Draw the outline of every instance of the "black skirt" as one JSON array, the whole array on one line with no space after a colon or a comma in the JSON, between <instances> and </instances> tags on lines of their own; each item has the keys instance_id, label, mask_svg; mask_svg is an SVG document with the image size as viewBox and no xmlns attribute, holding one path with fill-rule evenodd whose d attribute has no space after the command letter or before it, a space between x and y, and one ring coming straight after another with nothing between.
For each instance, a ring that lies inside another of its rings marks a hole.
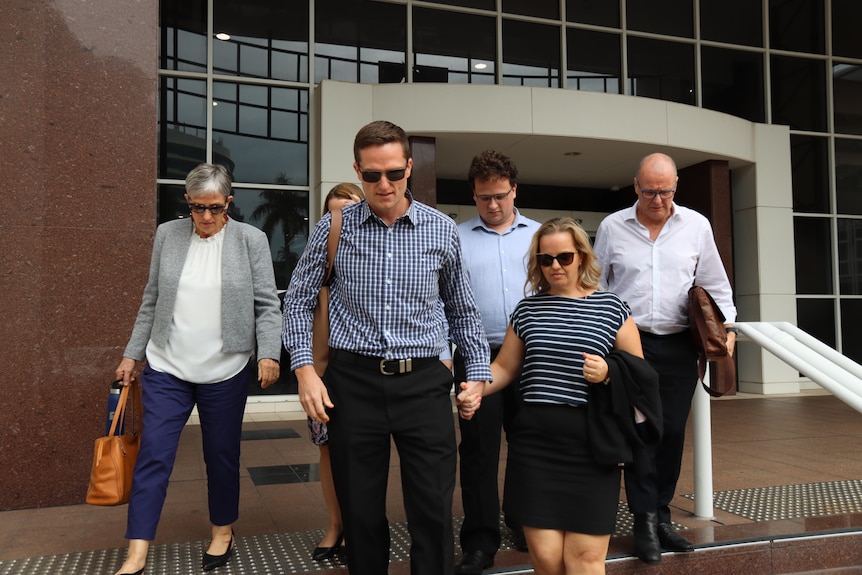
<instances>
[{"instance_id":1,"label":"black skirt","mask_svg":"<svg viewBox=\"0 0 862 575\"><path fill-rule=\"evenodd\" d=\"M621 469L616 466L599 465L592 456L587 435L587 407L529 403L522 404L507 435L509 445L503 507L507 517L524 526L596 535L613 534L615 527L620 487Z\"/></svg>"}]
</instances>

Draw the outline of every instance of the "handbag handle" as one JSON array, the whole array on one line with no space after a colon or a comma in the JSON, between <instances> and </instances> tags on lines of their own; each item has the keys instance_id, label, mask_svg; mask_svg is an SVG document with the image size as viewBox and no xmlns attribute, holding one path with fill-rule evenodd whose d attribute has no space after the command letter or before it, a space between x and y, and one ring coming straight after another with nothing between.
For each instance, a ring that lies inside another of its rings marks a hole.
<instances>
[{"instance_id":1,"label":"handbag handle","mask_svg":"<svg viewBox=\"0 0 862 575\"><path fill-rule=\"evenodd\" d=\"M327 285L332 275L334 268L335 255L340 238L342 223L342 213L341 209L331 210L331 224L329 234L327 239L326 254L326 269L322 285Z\"/></svg>"},{"instance_id":2,"label":"handbag handle","mask_svg":"<svg viewBox=\"0 0 862 575\"><path fill-rule=\"evenodd\" d=\"M128 386L124 386L122 390L115 410L114 415L108 435L113 436L118 426L119 422L124 422L124 420L129 393L132 386L136 386L136 382L131 382Z\"/></svg>"}]
</instances>

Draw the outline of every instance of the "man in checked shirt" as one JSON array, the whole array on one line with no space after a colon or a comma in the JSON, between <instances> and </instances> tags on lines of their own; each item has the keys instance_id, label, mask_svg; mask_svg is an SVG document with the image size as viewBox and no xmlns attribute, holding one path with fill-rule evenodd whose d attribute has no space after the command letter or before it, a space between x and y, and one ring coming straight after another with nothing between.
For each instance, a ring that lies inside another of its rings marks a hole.
<instances>
[{"instance_id":1,"label":"man in checked shirt","mask_svg":"<svg viewBox=\"0 0 862 575\"><path fill-rule=\"evenodd\" d=\"M454 568L452 506L457 456L450 395L452 374L439 359L450 336L464 356L469 387L477 388L490 379L489 348L465 270L456 226L448 216L414 200L406 185L413 165L409 141L400 126L377 120L363 127L355 136L353 165L367 200L343 208L343 226L335 260L330 299L330 361L322 381L312 366L311 339L312 313L324 273L325 252L331 217L325 216L313 230L306 249L295 270L284 301L284 342L299 384L300 400L309 417L328 423L333 474L344 521L348 568L351 575L380 575L388 572L390 540L386 512L386 491L389 469L390 443L393 439L399 454L405 507L411 539L411 574L416 575L448 575Z\"/></svg>"}]
</instances>

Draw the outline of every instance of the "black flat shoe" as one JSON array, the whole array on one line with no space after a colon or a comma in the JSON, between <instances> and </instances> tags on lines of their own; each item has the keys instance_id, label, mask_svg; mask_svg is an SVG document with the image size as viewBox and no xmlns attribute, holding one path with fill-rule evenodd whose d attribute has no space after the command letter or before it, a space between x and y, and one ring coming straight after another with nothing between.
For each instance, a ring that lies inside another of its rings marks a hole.
<instances>
[{"instance_id":1,"label":"black flat shoe","mask_svg":"<svg viewBox=\"0 0 862 575\"><path fill-rule=\"evenodd\" d=\"M202 562L202 569L205 571L209 571L225 565L231 557L234 551L235 545L235 539L233 533L230 542L230 543L226 552L220 555L211 555L205 552L203 553Z\"/></svg>"},{"instance_id":2,"label":"black flat shoe","mask_svg":"<svg viewBox=\"0 0 862 575\"><path fill-rule=\"evenodd\" d=\"M343 540L343 533L340 533L334 545L330 547L316 547L312 553L312 560L317 561L321 561L331 559L341 550L341 544Z\"/></svg>"},{"instance_id":3,"label":"black flat shoe","mask_svg":"<svg viewBox=\"0 0 862 575\"><path fill-rule=\"evenodd\" d=\"M143 575L144 571L145 571L145 567L142 567L141 569L133 573L123 574L118 574L121 575Z\"/></svg>"}]
</instances>

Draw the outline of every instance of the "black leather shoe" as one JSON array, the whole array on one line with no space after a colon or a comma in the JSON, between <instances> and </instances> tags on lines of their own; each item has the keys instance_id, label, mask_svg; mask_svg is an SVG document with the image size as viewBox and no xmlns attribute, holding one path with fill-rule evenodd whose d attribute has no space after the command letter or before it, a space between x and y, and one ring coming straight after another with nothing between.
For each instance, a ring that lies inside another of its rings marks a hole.
<instances>
[{"instance_id":1,"label":"black leather shoe","mask_svg":"<svg viewBox=\"0 0 862 575\"><path fill-rule=\"evenodd\" d=\"M321 561L331 559L342 550L341 544L343 540L343 533L338 535L338 537L334 545L330 547L316 547L313 551L312 556L312 560L317 561Z\"/></svg>"},{"instance_id":2,"label":"black leather shoe","mask_svg":"<svg viewBox=\"0 0 862 575\"><path fill-rule=\"evenodd\" d=\"M205 571L209 571L225 565L231 557L234 551L235 545L235 540L233 534L232 535L229 546L226 552L220 555L211 555L205 552L203 553L202 562L202 569Z\"/></svg>"},{"instance_id":3,"label":"black leather shoe","mask_svg":"<svg viewBox=\"0 0 862 575\"><path fill-rule=\"evenodd\" d=\"M662 523L658 525L658 536L662 548L672 551L683 552L691 552L695 550L693 544L684 537L675 531L671 525L667 523Z\"/></svg>"},{"instance_id":4,"label":"black leather shoe","mask_svg":"<svg viewBox=\"0 0 862 575\"><path fill-rule=\"evenodd\" d=\"M512 528L513 547L517 550L523 552L528 552L528 545L522 528Z\"/></svg>"},{"instance_id":5,"label":"black leather shoe","mask_svg":"<svg viewBox=\"0 0 862 575\"><path fill-rule=\"evenodd\" d=\"M465 553L455 567L454 572L457 575L481 575L483 570L492 566L494 558L493 554L489 554L482 551L471 551Z\"/></svg>"},{"instance_id":6,"label":"black leather shoe","mask_svg":"<svg viewBox=\"0 0 862 575\"><path fill-rule=\"evenodd\" d=\"M141 569L133 573L127 574L119 574L122 575L143 575L144 571L145 571L145 567L142 567Z\"/></svg>"},{"instance_id":7,"label":"black leather shoe","mask_svg":"<svg viewBox=\"0 0 862 575\"><path fill-rule=\"evenodd\" d=\"M653 512L649 513L635 514L633 533L634 537L635 555L644 562L648 564L655 564L661 562L661 547L658 532L658 522L657 513Z\"/></svg>"}]
</instances>

